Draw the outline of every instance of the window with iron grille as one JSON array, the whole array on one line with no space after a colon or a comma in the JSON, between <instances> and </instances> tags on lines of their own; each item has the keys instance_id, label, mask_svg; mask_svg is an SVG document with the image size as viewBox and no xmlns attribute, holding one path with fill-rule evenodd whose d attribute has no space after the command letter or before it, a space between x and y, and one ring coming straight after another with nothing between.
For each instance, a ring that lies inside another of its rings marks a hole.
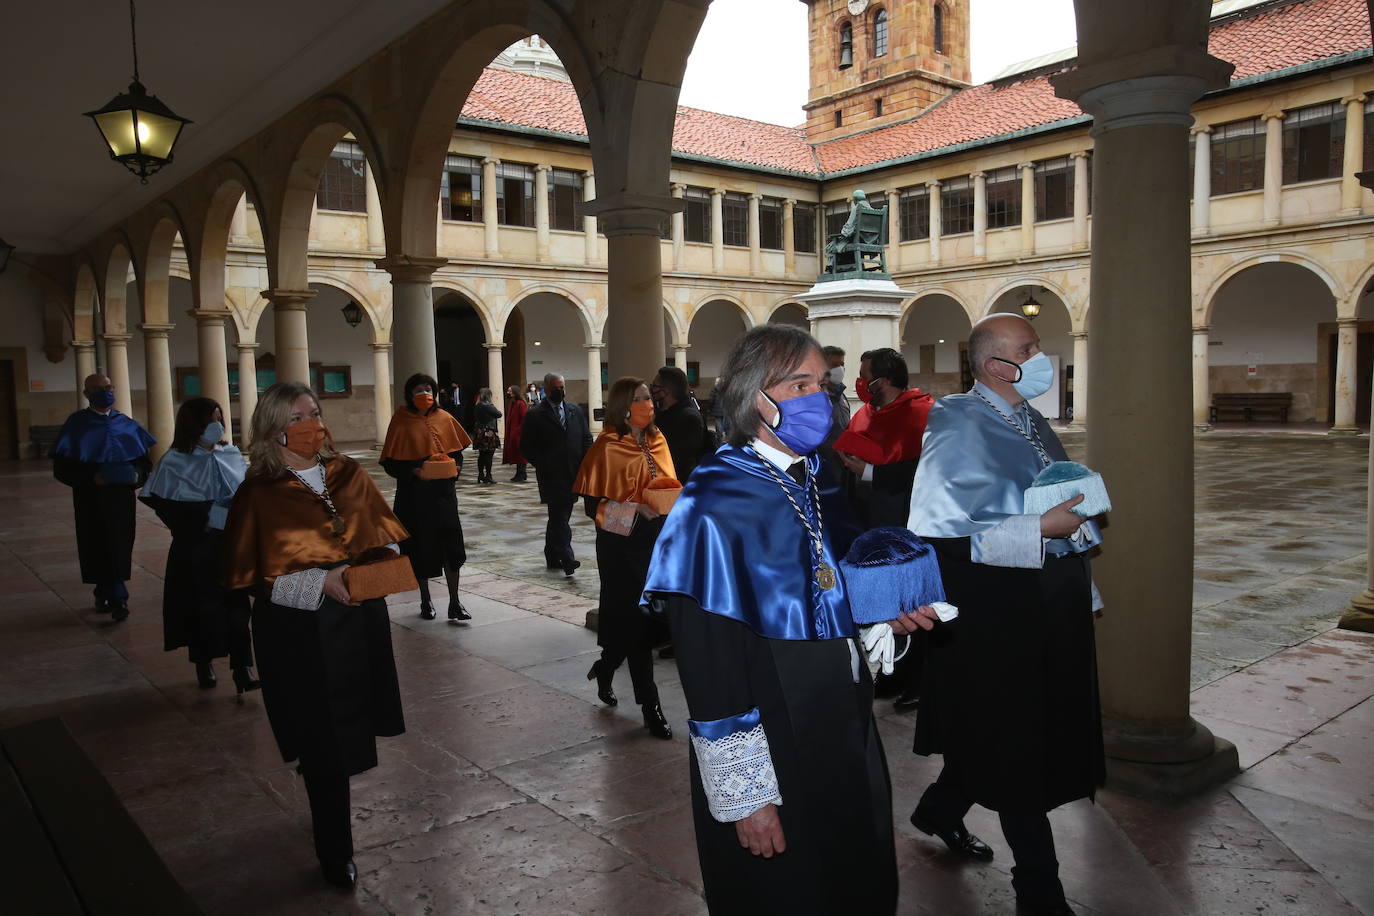
<instances>
[{"instance_id":1,"label":"window with iron grille","mask_svg":"<svg viewBox=\"0 0 1374 916\"><path fill-rule=\"evenodd\" d=\"M684 212L684 237L686 241L707 243L711 242L712 220L711 194L707 188L687 187L684 192L685 207Z\"/></svg>"},{"instance_id":2,"label":"window with iron grille","mask_svg":"<svg viewBox=\"0 0 1374 916\"><path fill-rule=\"evenodd\" d=\"M874 17L874 48L873 53L876 58L886 55L888 48L888 15L886 9L878 9Z\"/></svg>"},{"instance_id":3,"label":"window with iron grille","mask_svg":"<svg viewBox=\"0 0 1374 916\"><path fill-rule=\"evenodd\" d=\"M502 162L497 165L496 183L498 223L502 225L532 227L534 223L533 170L530 165Z\"/></svg>"},{"instance_id":4,"label":"window with iron grille","mask_svg":"<svg viewBox=\"0 0 1374 916\"><path fill-rule=\"evenodd\" d=\"M902 189L899 196L900 241L908 241L928 238L930 226L930 199L928 189L923 186L917 186Z\"/></svg>"},{"instance_id":5,"label":"window with iron grille","mask_svg":"<svg viewBox=\"0 0 1374 916\"><path fill-rule=\"evenodd\" d=\"M1341 176L1345 139L1345 108L1336 101L1287 112L1282 129L1283 151L1283 183L1287 184Z\"/></svg>"},{"instance_id":6,"label":"window with iron grille","mask_svg":"<svg viewBox=\"0 0 1374 916\"><path fill-rule=\"evenodd\" d=\"M824 217L824 230L827 237L838 234L846 223L850 208L850 202L848 198L840 201L828 202L823 205Z\"/></svg>"},{"instance_id":7,"label":"window with iron grille","mask_svg":"<svg viewBox=\"0 0 1374 916\"><path fill-rule=\"evenodd\" d=\"M1262 187L1265 155L1265 124L1257 117L1214 127L1211 134L1209 159L1210 167L1211 193L1215 195L1251 190Z\"/></svg>"},{"instance_id":8,"label":"window with iron grille","mask_svg":"<svg viewBox=\"0 0 1374 916\"><path fill-rule=\"evenodd\" d=\"M1074 161L1066 156L1036 162L1034 170L1035 220L1039 222L1069 218L1073 216L1074 202Z\"/></svg>"},{"instance_id":9,"label":"window with iron grille","mask_svg":"<svg viewBox=\"0 0 1374 916\"><path fill-rule=\"evenodd\" d=\"M475 158L453 155L448 155L446 161L445 168L441 175L441 206L443 219L476 222L482 222L481 191L481 162Z\"/></svg>"},{"instance_id":10,"label":"window with iron grille","mask_svg":"<svg viewBox=\"0 0 1374 916\"><path fill-rule=\"evenodd\" d=\"M550 171L548 189L548 200L550 228L567 231L578 231L582 229L583 177L581 172L555 168Z\"/></svg>"},{"instance_id":11,"label":"window with iron grille","mask_svg":"<svg viewBox=\"0 0 1374 916\"><path fill-rule=\"evenodd\" d=\"M730 246L748 246L748 197L743 194L730 192L724 195L722 201L722 214L723 244Z\"/></svg>"},{"instance_id":12,"label":"window with iron grille","mask_svg":"<svg viewBox=\"0 0 1374 916\"><path fill-rule=\"evenodd\" d=\"M953 235L971 232L973 228L973 191L971 179L966 177L942 181L940 202L941 210L941 235Z\"/></svg>"},{"instance_id":13,"label":"window with iron grille","mask_svg":"<svg viewBox=\"0 0 1374 916\"><path fill-rule=\"evenodd\" d=\"M809 203L796 203L793 207L793 238L795 251L806 253L815 253L817 249L816 216L816 206Z\"/></svg>"},{"instance_id":14,"label":"window with iron grille","mask_svg":"<svg viewBox=\"0 0 1374 916\"><path fill-rule=\"evenodd\" d=\"M317 192L317 205L320 209L366 213L366 157L358 143L344 140L337 143L322 170Z\"/></svg>"},{"instance_id":15,"label":"window with iron grille","mask_svg":"<svg viewBox=\"0 0 1374 916\"><path fill-rule=\"evenodd\" d=\"M759 202L759 226L760 248L770 250L783 250L783 201L778 198L765 196Z\"/></svg>"},{"instance_id":16,"label":"window with iron grille","mask_svg":"<svg viewBox=\"0 0 1374 916\"><path fill-rule=\"evenodd\" d=\"M1014 166L989 171L986 176L986 189L987 227L991 229L1002 228L1020 225L1022 220L1021 205L1021 184L1020 169Z\"/></svg>"}]
</instances>

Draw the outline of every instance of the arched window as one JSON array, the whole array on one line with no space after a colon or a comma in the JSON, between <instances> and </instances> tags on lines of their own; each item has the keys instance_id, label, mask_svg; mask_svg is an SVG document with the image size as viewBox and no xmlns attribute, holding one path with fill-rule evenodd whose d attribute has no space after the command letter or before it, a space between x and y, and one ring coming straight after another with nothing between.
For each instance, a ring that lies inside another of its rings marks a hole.
<instances>
[{"instance_id":1,"label":"arched window","mask_svg":"<svg viewBox=\"0 0 1374 916\"><path fill-rule=\"evenodd\" d=\"M838 69L847 69L853 66L853 32L851 23L847 21L840 26L840 52Z\"/></svg>"},{"instance_id":2,"label":"arched window","mask_svg":"<svg viewBox=\"0 0 1374 916\"><path fill-rule=\"evenodd\" d=\"M944 53L945 48L944 29L944 8L942 3L935 3L933 11L933 48L936 53Z\"/></svg>"},{"instance_id":3,"label":"arched window","mask_svg":"<svg viewBox=\"0 0 1374 916\"><path fill-rule=\"evenodd\" d=\"M880 57L886 54L888 49L888 15L886 9L879 9L876 13L874 19L874 48L873 53L875 57Z\"/></svg>"}]
</instances>

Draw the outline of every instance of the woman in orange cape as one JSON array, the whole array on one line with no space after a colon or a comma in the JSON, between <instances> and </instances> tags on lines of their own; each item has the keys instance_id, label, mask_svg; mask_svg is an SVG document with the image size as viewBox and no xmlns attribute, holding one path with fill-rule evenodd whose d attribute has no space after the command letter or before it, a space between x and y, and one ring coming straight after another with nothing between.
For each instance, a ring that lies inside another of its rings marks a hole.
<instances>
[{"instance_id":1,"label":"woman in orange cape","mask_svg":"<svg viewBox=\"0 0 1374 916\"><path fill-rule=\"evenodd\" d=\"M230 508L224 532L225 585L255 591L252 627L264 705L284 761L297 761L309 797L317 856L326 881L348 889L356 882L349 807L349 776L377 766L376 737L402 734L404 724L385 599L357 602L349 595L343 572L363 554L394 551L408 535L368 476L355 461L333 453L314 393L305 385L278 382L262 394L252 418L251 467Z\"/></svg>"},{"instance_id":2,"label":"woman in orange cape","mask_svg":"<svg viewBox=\"0 0 1374 916\"><path fill-rule=\"evenodd\" d=\"M646 493L674 481L675 472L666 440L653 424L654 410L648 387L640 378L620 378L611 385L606 399L605 428L584 458L572 490L584 497L586 511L597 523L596 552L601 586L598 640L603 652L586 677L598 681L598 697L609 706L617 704L611 680L622 661L628 661L636 702L641 705L646 728L656 737L671 739L671 731L660 706L658 692L654 682L650 624L639 605L654 545L665 517L649 504Z\"/></svg>"},{"instance_id":3,"label":"woman in orange cape","mask_svg":"<svg viewBox=\"0 0 1374 916\"><path fill-rule=\"evenodd\" d=\"M431 598L428 579L445 575L449 592L448 621L455 624L472 619L459 598L460 571L466 559L464 536L456 499L456 479L463 452L472 441L451 414L435 405L436 380L420 372L411 376L404 385L404 401L392 418L379 461L386 473L397 480L394 510L412 536L402 544L402 550L411 560L421 592L420 617L432 620L436 615Z\"/></svg>"}]
</instances>

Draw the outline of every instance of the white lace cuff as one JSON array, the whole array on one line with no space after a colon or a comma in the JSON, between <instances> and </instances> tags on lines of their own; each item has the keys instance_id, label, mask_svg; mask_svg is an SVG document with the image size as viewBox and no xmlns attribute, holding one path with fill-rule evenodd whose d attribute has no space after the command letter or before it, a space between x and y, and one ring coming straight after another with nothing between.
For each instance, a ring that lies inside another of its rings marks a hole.
<instances>
[{"instance_id":1,"label":"white lace cuff","mask_svg":"<svg viewBox=\"0 0 1374 916\"><path fill-rule=\"evenodd\" d=\"M757 707L744 714L707 722L689 721L689 729L711 815L719 822L728 823L741 820L769 804L781 805L782 801L766 735L760 721L760 713Z\"/></svg>"},{"instance_id":2,"label":"white lace cuff","mask_svg":"<svg viewBox=\"0 0 1374 916\"><path fill-rule=\"evenodd\" d=\"M271 599L274 604L302 610L316 610L321 606L323 599L323 592L327 571L321 568L313 568L280 576L275 579L272 589Z\"/></svg>"}]
</instances>

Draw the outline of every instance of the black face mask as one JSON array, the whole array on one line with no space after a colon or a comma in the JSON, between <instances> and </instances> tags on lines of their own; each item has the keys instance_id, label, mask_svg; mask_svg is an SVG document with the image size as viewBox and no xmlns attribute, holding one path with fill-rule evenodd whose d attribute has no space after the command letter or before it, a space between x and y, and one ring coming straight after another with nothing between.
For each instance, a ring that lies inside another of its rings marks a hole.
<instances>
[{"instance_id":1,"label":"black face mask","mask_svg":"<svg viewBox=\"0 0 1374 916\"><path fill-rule=\"evenodd\" d=\"M563 402L565 395L565 389L561 388L551 388L547 393L547 399L552 403L557 404Z\"/></svg>"}]
</instances>

